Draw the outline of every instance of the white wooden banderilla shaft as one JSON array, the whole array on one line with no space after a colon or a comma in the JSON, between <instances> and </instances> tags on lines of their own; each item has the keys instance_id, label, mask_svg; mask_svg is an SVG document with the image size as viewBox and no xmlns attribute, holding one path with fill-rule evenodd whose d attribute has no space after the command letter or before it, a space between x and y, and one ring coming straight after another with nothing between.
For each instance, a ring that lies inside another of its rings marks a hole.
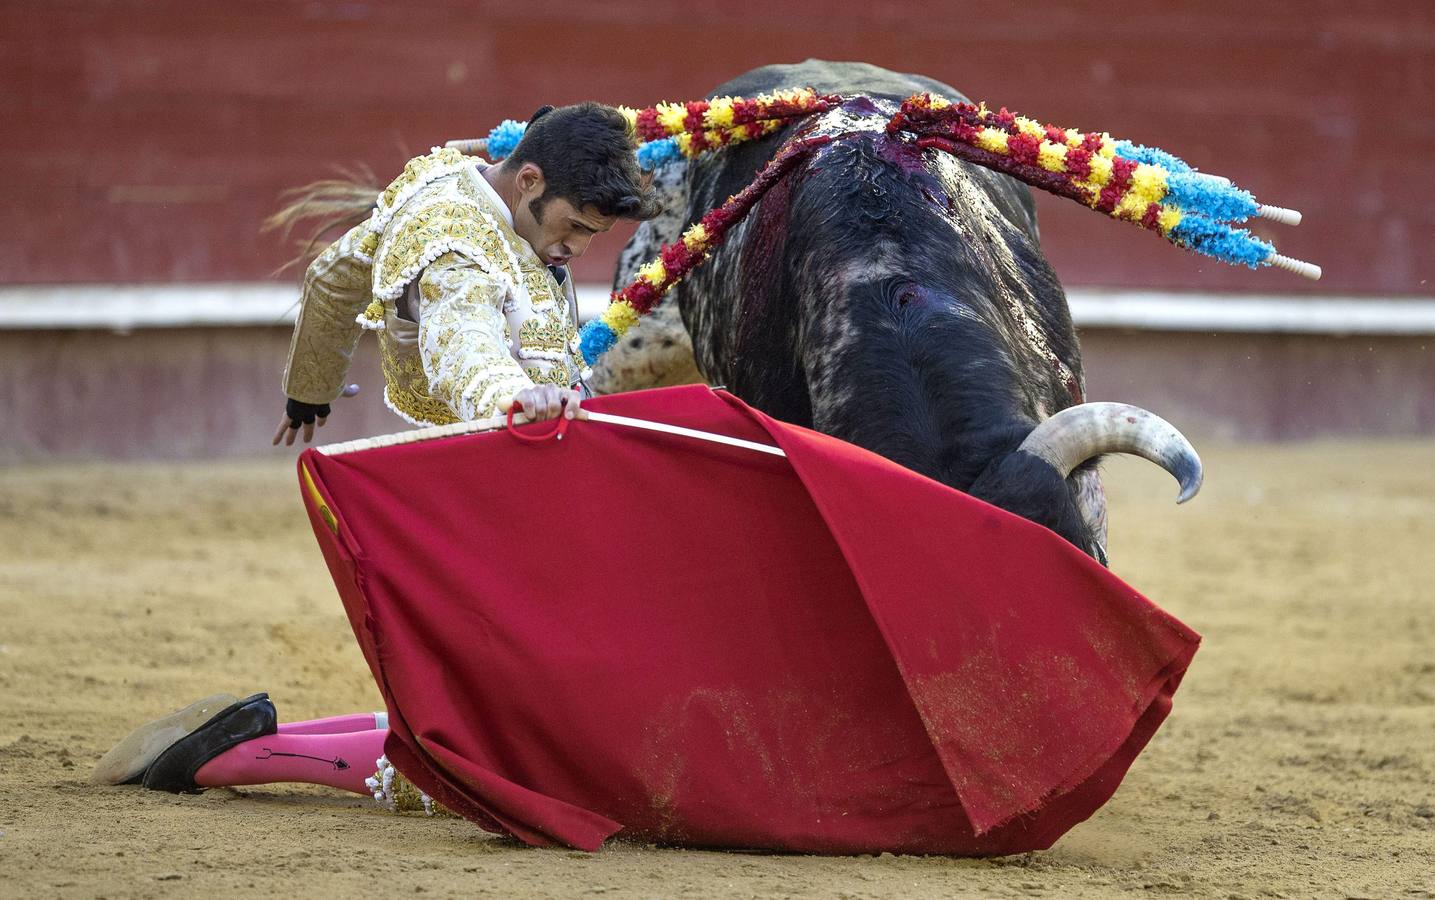
<instances>
[{"instance_id":1,"label":"white wooden banderilla shaft","mask_svg":"<svg viewBox=\"0 0 1435 900\"><path fill-rule=\"evenodd\" d=\"M786 457L785 452L781 448L734 437L663 423L605 413L595 412L579 408L576 418L585 420L677 435L756 451L772 455Z\"/></svg>"}]
</instances>

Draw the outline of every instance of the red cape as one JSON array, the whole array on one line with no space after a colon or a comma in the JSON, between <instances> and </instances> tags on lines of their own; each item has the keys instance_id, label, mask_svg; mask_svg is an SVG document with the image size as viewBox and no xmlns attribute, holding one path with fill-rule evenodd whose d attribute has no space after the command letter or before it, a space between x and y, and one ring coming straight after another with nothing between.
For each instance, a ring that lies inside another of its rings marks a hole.
<instances>
[{"instance_id":1,"label":"red cape","mask_svg":"<svg viewBox=\"0 0 1435 900\"><path fill-rule=\"evenodd\" d=\"M389 759L420 788L479 825L529 842L594 849L615 832L639 840L707 846L825 852L999 854L1044 849L1106 801L1165 716L1200 637L1052 532L843 442L771 419L727 394L694 385L590 400L589 408L778 444L788 458L595 422L574 422L563 441L524 443L501 431L328 456L309 450L299 459L311 521L390 715Z\"/></svg>"}]
</instances>

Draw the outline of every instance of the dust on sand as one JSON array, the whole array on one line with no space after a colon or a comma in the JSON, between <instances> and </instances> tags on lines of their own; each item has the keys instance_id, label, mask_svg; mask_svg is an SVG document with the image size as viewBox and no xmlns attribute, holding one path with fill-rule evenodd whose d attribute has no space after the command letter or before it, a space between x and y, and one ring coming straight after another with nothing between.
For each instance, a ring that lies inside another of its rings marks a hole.
<instances>
[{"instance_id":1,"label":"dust on sand","mask_svg":"<svg viewBox=\"0 0 1435 900\"><path fill-rule=\"evenodd\" d=\"M394 816L357 797L316 788L277 786L182 797L85 783L92 764L128 727L206 694L269 690L287 720L373 708L378 699L303 516L289 463L11 468L0 476L0 896L335 895L814 897L1101 896L1128 894L1233 897L1435 897L1435 608L1431 582L1435 526L1435 444L1350 443L1283 447L1206 447L1208 485L1199 500L1178 510L1167 476L1136 460L1108 464L1114 570L1206 636L1169 719L1108 805L1047 852L994 860L880 856L832 858L668 850L617 843L596 854L529 849L457 821Z\"/></svg>"}]
</instances>

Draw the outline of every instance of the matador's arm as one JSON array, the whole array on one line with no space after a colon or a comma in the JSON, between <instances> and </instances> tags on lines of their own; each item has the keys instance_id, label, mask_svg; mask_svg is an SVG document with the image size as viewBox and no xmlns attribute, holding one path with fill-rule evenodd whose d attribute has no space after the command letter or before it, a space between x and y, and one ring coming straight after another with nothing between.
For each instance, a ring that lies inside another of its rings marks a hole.
<instances>
[{"instance_id":1,"label":"matador's arm","mask_svg":"<svg viewBox=\"0 0 1435 900\"><path fill-rule=\"evenodd\" d=\"M296 322L283 381L284 392L290 398L307 404L324 405L336 399L343 388L354 350L363 330L355 319L371 302L372 246L375 238L369 234L367 223L360 223L325 250L307 269L298 318Z\"/></svg>"},{"instance_id":2,"label":"matador's arm","mask_svg":"<svg viewBox=\"0 0 1435 900\"><path fill-rule=\"evenodd\" d=\"M431 396L449 405L459 419L467 421L498 415L500 402L534 384L511 355L503 307L509 292L505 282L486 271L483 262L455 252L447 252L426 267L419 280L419 348Z\"/></svg>"}]
</instances>

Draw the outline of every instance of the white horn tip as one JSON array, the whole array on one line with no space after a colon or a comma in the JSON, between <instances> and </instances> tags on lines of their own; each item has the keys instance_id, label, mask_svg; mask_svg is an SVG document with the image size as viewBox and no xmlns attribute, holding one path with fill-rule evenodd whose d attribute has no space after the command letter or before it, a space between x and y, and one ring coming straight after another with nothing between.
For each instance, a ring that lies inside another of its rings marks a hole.
<instances>
[{"instance_id":1,"label":"white horn tip","mask_svg":"<svg viewBox=\"0 0 1435 900\"><path fill-rule=\"evenodd\" d=\"M1323 274L1320 266L1307 262L1284 256L1274 252L1264 261L1268 264L1312 280L1319 280Z\"/></svg>"},{"instance_id":2,"label":"white horn tip","mask_svg":"<svg viewBox=\"0 0 1435 900\"><path fill-rule=\"evenodd\" d=\"M1191 447L1191 455L1178 461L1174 460L1168 469L1178 482L1180 491L1176 501L1178 505L1183 504L1194 498L1202 488L1204 477L1204 467L1199 458Z\"/></svg>"},{"instance_id":3,"label":"white horn tip","mask_svg":"<svg viewBox=\"0 0 1435 900\"><path fill-rule=\"evenodd\" d=\"M1303 218L1301 213L1297 210L1276 206L1262 204L1258 206L1257 216L1279 223L1294 226L1301 224Z\"/></svg>"}]
</instances>

